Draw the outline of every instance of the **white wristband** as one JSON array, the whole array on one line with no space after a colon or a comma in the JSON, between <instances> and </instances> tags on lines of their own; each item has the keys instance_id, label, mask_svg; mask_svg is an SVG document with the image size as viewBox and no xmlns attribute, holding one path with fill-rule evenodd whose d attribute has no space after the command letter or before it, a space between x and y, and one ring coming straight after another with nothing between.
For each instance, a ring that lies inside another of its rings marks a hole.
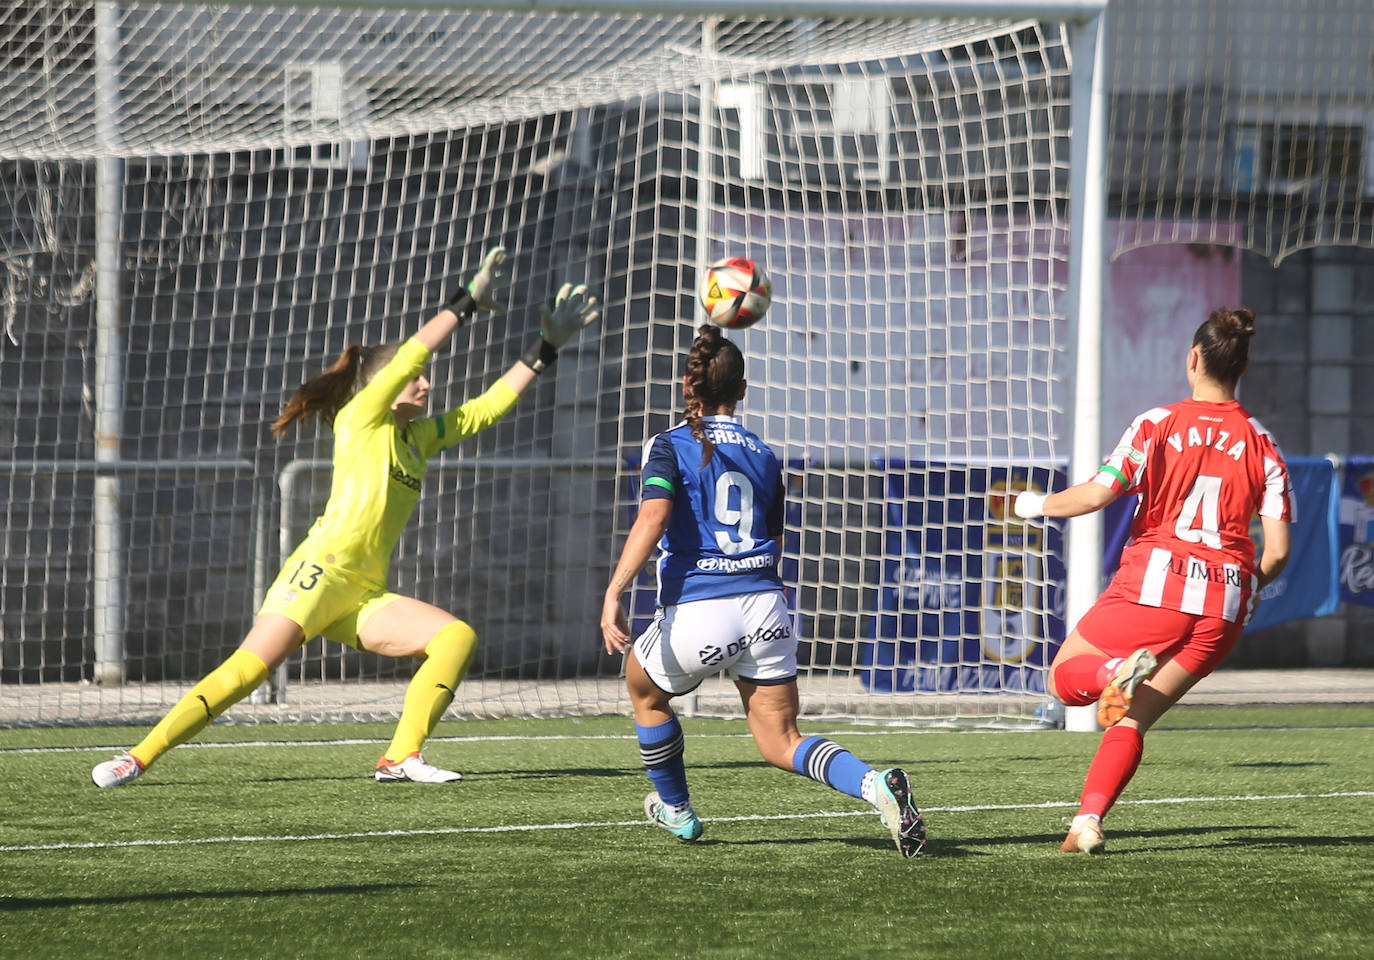
<instances>
[{"instance_id":1,"label":"white wristband","mask_svg":"<svg viewBox=\"0 0 1374 960\"><path fill-rule=\"evenodd\" d=\"M1034 519L1044 516L1043 506L1047 495L1028 491L1023 491L1018 494L1014 503L1013 510L1016 516L1025 519Z\"/></svg>"}]
</instances>

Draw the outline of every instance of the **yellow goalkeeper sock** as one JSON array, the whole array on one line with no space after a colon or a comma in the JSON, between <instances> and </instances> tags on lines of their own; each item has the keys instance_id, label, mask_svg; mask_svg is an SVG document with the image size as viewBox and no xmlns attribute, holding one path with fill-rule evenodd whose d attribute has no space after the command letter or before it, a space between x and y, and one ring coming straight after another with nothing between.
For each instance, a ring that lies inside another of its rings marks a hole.
<instances>
[{"instance_id":1,"label":"yellow goalkeeper sock","mask_svg":"<svg viewBox=\"0 0 1374 960\"><path fill-rule=\"evenodd\" d=\"M130 753L147 767L167 751L191 738L228 708L248 694L264 681L268 673L265 663L255 654L240 648L198 683L180 700Z\"/></svg>"},{"instance_id":2,"label":"yellow goalkeeper sock","mask_svg":"<svg viewBox=\"0 0 1374 960\"><path fill-rule=\"evenodd\" d=\"M384 755L386 760L395 763L418 751L452 701L457 687L462 680L475 653L477 638L471 627L463 621L454 621L437 632L425 648L426 658L416 671L407 689L401 714L392 740Z\"/></svg>"}]
</instances>

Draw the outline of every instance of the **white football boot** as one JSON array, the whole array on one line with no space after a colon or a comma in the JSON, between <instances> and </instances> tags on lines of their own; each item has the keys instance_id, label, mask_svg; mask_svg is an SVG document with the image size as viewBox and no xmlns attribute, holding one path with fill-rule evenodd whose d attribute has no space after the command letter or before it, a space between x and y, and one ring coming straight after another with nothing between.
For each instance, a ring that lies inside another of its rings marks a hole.
<instances>
[{"instance_id":1,"label":"white football boot","mask_svg":"<svg viewBox=\"0 0 1374 960\"><path fill-rule=\"evenodd\" d=\"M104 788L127 784L141 775L146 768L132 754L125 752L108 761L97 764L91 772L91 777L96 786Z\"/></svg>"},{"instance_id":2,"label":"white football boot","mask_svg":"<svg viewBox=\"0 0 1374 960\"><path fill-rule=\"evenodd\" d=\"M375 779L380 782L444 783L462 781L462 773L437 767L425 761L418 751L395 763L387 760L385 756L378 760L375 772Z\"/></svg>"}]
</instances>

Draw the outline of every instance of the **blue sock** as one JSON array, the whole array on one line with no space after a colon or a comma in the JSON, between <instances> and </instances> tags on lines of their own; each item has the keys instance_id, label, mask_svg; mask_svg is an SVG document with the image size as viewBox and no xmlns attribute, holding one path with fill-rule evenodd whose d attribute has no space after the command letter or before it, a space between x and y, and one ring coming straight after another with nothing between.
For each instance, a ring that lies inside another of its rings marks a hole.
<instances>
[{"instance_id":1,"label":"blue sock","mask_svg":"<svg viewBox=\"0 0 1374 960\"><path fill-rule=\"evenodd\" d=\"M663 802L679 806L688 803L689 795L683 758L684 750L683 731L675 715L667 722L654 726L635 725L642 760L649 776Z\"/></svg>"},{"instance_id":2,"label":"blue sock","mask_svg":"<svg viewBox=\"0 0 1374 960\"><path fill-rule=\"evenodd\" d=\"M820 737L808 737L801 741L794 753L792 763L795 772L827 785L843 793L862 799L862 785L864 777L874 769L833 741Z\"/></svg>"}]
</instances>

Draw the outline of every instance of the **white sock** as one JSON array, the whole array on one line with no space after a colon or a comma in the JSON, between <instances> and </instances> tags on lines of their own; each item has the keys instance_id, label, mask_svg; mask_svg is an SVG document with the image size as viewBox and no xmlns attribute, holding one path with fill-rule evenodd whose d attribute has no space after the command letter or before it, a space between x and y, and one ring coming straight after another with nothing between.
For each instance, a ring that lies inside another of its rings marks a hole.
<instances>
[{"instance_id":1,"label":"white sock","mask_svg":"<svg viewBox=\"0 0 1374 960\"><path fill-rule=\"evenodd\" d=\"M672 804L665 801L663 804L663 808L670 817L675 820L692 811L692 807L690 801L680 804Z\"/></svg>"},{"instance_id":2,"label":"white sock","mask_svg":"<svg viewBox=\"0 0 1374 960\"><path fill-rule=\"evenodd\" d=\"M871 770L865 774L861 783L861 795L863 799L876 807L877 805L877 780L878 774L876 770Z\"/></svg>"},{"instance_id":3,"label":"white sock","mask_svg":"<svg viewBox=\"0 0 1374 960\"><path fill-rule=\"evenodd\" d=\"M1071 831L1078 830L1089 821L1096 821L1100 826L1101 818L1095 815L1087 814L1079 814L1074 817L1071 824Z\"/></svg>"}]
</instances>

